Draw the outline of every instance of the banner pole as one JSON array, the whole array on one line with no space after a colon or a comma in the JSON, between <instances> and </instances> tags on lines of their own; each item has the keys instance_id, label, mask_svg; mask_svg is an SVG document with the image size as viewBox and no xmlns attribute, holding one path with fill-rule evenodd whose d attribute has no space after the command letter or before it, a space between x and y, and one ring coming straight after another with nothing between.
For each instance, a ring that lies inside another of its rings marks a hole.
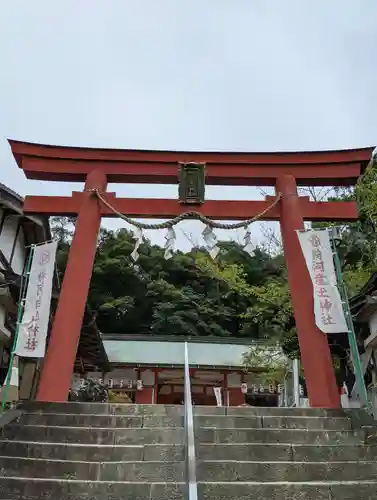
<instances>
[{"instance_id":1,"label":"banner pole","mask_svg":"<svg viewBox=\"0 0 377 500\"><path fill-rule=\"evenodd\" d=\"M24 272L21 274L21 278L19 300L17 312L17 319L15 332L14 339L11 351L8 370L5 381L4 390L1 405L1 412L4 412L5 405L13 367L13 363L18 337L20 324L22 320L22 317L24 309L24 302L27 290L28 278L30 271L31 264L34 252L34 246L31 246Z\"/></svg>"},{"instance_id":2,"label":"banner pole","mask_svg":"<svg viewBox=\"0 0 377 500\"><path fill-rule=\"evenodd\" d=\"M328 229L330 235L338 285L342 301L343 308L348 329L348 337L352 361L354 368L355 377L359 392L362 404L365 408L370 409L371 405L368 398L368 395L362 371L360 356L357 344L357 341L350 308L346 286L343 277L339 256L336 247L336 241L334 235L334 228Z\"/></svg>"}]
</instances>

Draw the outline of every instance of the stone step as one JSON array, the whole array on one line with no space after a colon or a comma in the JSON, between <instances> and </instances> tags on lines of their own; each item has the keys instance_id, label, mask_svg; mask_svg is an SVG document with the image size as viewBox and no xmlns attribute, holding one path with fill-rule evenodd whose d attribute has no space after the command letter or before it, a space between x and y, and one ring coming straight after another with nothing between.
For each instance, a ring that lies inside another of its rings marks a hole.
<instances>
[{"instance_id":1,"label":"stone step","mask_svg":"<svg viewBox=\"0 0 377 500\"><path fill-rule=\"evenodd\" d=\"M321 429L326 430L337 430L341 431L351 430L351 421L349 418L341 417L324 417L286 416L281 417L265 416L262 419L262 428L285 429L298 429L317 430Z\"/></svg>"},{"instance_id":2,"label":"stone step","mask_svg":"<svg viewBox=\"0 0 377 500\"><path fill-rule=\"evenodd\" d=\"M154 405L106 403L81 403L77 402L57 403L47 403L31 401L20 404L19 408L28 413L53 414L63 413L64 414L89 415L109 415L140 416L144 415L155 416L183 416L184 412L183 406L179 405Z\"/></svg>"},{"instance_id":3,"label":"stone step","mask_svg":"<svg viewBox=\"0 0 377 500\"><path fill-rule=\"evenodd\" d=\"M123 500L185 500L186 485L183 483L167 483L160 481L154 483L140 482L92 482L73 480L62 480L13 477L0 478L0 499L23 500Z\"/></svg>"},{"instance_id":4,"label":"stone step","mask_svg":"<svg viewBox=\"0 0 377 500\"><path fill-rule=\"evenodd\" d=\"M243 416L254 415L259 416L290 417L295 417L299 416L304 417L323 417L327 418L342 417L346 416L346 415L343 409L334 409L312 408L298 408L276 407L256 407L247 406L243 407L236 407L220 408L224 410L226 415L232 416L234 415Z\"/></svg>"},{"instance_id":5,"label":"stone step","mask_svg":"<svg viewBox=\"0 0 377 500\"><path fill-rule=\"evenodd\" d=\"M158 427L183 427L183 417L179 416L159 416L141 415L137 416L115 415L91 415L65 414L61 413L51 414L25 413L20 418L19 423L29 425L65 426L76 427L125 428Z\"/></svg>"},{"instance_id":6,"label":"stone step","mask_svg":"<svg viewBox=\"0 0 377 500\"><path fill-rule=\"evenodd\" d=\"M183 444L184 432L181 428L122 428L76 427L62 426L58 427L38 425L28 425L12 424L3 428L2 439L12 439L24 441L57 442L67 443L120 445L125 444L151 444L155 443L168 444ZM206 428L202 427L196 429L195 435L198 443L257 443L316 444L360 444L364 441L362 432L291 429L246 429L238 428L224 429Z\"/></svg>"},{"instance_id":7,"label":"stone step","mask_svg":"<svg viewBox=\"0 0 377 500\"><path fill-rule=\"evenodd\" d=\"M185 466L184 462L148 462L144 461L134 462L128 462L124 461L115 463L97 462L67 461L59 460L13 457L0 457L0 477L18 477L82 480L87 481L111 481L148 482L184 482L185 478Z\"/></svg>"},{"instance_id":8,"label":"stone step","mask_svg":"<svg viewBox=\"0 0 377 500\"><path fill-rule=\"evenodd\" d=\"M318 446L296 445L292 445L293 455L293 461L324 461L330 462L353 461L377 461L377 446L367 446L362 444L352 445L341 445Z\"/></svg>"},{"instance_id":9,"label":"stone step","mask_svg":"<svg viewBox=\"0 0 377 500\"><path fill-rule=\"evenodd\" d=\"M311 444L319 445L326 444L362 444L364 437L363 432L313 430L297 429L232 429L226 429L206 428L202 427L195 430L195 436L198 444L203 443L262 443Z\"/></svg>"},{"instance_id":10,"label":"stone step","mask_svg":"<svg viewBox=\"0 0 377 500\"><path fill-rule=\"evenodd\" d=\"M165 445L161 444L124 446L120 445L82 445L76 444L21 441L0 441L0 456L5 456L69 460L89 462L94 461L112 462L125 461L184 461L184 445Z\"/></svg>"},{"instance_id":11,"label":"stone step","mask_svg":"<svg viewBox=\"0 0 377 500\"><path fill-rule=\"evenodd\" d=\"M20 408L24 409L28 412L46 413L91 414L99 414L108 415L119 414L131 416L146 415L153 415L157 416L166 415L183 415L184 409L182 405L146 405L126 404L104 403L77 403L73 402L65 403L45 403L32 401L20 404ZM194 406L193 410L195 415L214 415L243 416L271 416L280 417L284 416L329 417L343 417L347 415L343 410L339 409L301 408L265 407L227 407L202 406ZM357 413L361 410L353 410Z\"/></svg>"},{"instance_id":12,"label":"stone step","mask_svg":"<svg viewBox=\"0 0 377 500\"><path fill-rule=\"evenodd\" d=\"M29 425L68 426L74 426L112 428L168 427L183 427L183 417L171 415L154 416L141 414L137 416L115 415L66 414L60 413L25 413L19 418L19 423ZM351 419L344 417L327 418L321 417L283 417L235 416L195 416L195 426L223 428L255 428L298 429L351 430Z\"/></svg>"},{"instance_id":13,"label":"stone step","mask_svg":"<svg viewBox=\"0 0 377 500\"><path fill-rule=\"evenodd\" d=\"M89 482L73 480L63 480L20 478L0 478L0 498L16 500L49 500L53 499L66 500L90 500L94 499L109 500L185 500L186 496L186 485L182 483L170 483L158 482L154 483L106 482ZM336 500L372 500L376 499L377 481L349 482L329 482L295 483L289 484L282 482L267 483L251 482L207 482L198 484L198 496L200 500Z\"/></svg>"},{"instance_id":14,"label":"stone step","mask_svg":"<svg viewBox=\"0 0 377 500\"><path fill-rule=\"evenodd\" d=\"M280 429L288 429L337 430L341 431L346 430L351 430L351 420L346 417L337 417L333 418L317 417L283 416L285 417L267 416L260 417L258 416L195 416L195 422L196 426L222 428L257 428Z\"/></svg>"},{"instance_id":15,"label":"stone step","mask_svg":"<svg viewBox=\"0 0 377 500\"><path fill-rule=\"evenodd\" d=\"M176 445L153 444L149 445L100 445L39 442L27 441L0 441L0 456L14 456L84 461L138 461L142 460L149 461L179 461L184 460L184 445ZM198 460L221 460L225 458L230 461L259 461L263 462L274 461L322 461L333 462L358 460L363 461L377 461L377 446L351 445L298 445L254 443L252 444L202 444L196 447Z\"/></svg>"},{"instance_id":16,"label":"stone step","mask_svg":"<svg viewBox=\"0 0 377 500\"><path fill-rule=\"evenodd\" d=\"M283 461L292 460L293 456L292 448L290 444L267 444L263 443L241 444L228 443L226 444L200 444L196 446L197 463L200 460L219 460L226 459L232 461L232 460L267 461L272 460Z\"/></svg>"},{"instance_id":17,"label":"stone step","mask_svg":"<svg viewBox=\"0 0 377 500\"><path fill-rule=\"evenodd\" d=\"M284 482L265 483L253 482L235 482L231 483L217 482L209 482L199 484L199 499L204 500L309 500L375 500L377 488L377 481L353 482L328 482L296 483L288 484Z\"/></svg>"},{"instance_id":18,"label":"stone step","mask_svg":"<svg viewBox=\"0 0 377 500\"><path fill-rule=\"evenodd\" d=\"M63 413L64 414L89 415L109 415L140 416L144 415L155 416L184 416L184 408L180 405L151 405L129 404L105 403L80 403L76 402L60 403L45 403L32 401L20 404L19 408L28 413L53 414ZM202 407L207 409L203 414L212 413L211 407Z\"/></svg>"},{"instance_id":19,"label":"stone step","mask_svg":"<svg viewBox=\"0 0 377 500\"><path fill-rule=\"evenodd\" d=\"M168 444L183 444L184 432L182 428L117 428L83 427L30 425L10 424L4 428L2 435L3 439L12 439L24 441L45 441L87 444L151 444L155 443ZM292 429L248 429L236 428L226 429L206 428L202 427L196 429L195 434L198 443L257 443L318 444L361 444L363 439L363 432Z\"/></svg>"},{"instance_id":20,"label":"stone step","mask_svg":"<svg viewBox=\"0 0 377 500\"><path fill-rule=\"evenodd\" d=\"M329 463L323 462L269 462L231 461L198 461L197 466L197 481L231 482L242 481L275 482L273 481L292 482L331 481L345 481L374 480L377 476L377 463L372 461L366 462L333 462Z\"/></svg>"},{"instance_id":21,"label":"stone step","mask_svg":"<svg viewBox=\"0 0 377 500\"><path fill-rule=\"evenodd\" d=\"M161 444L184 444L184 433L183 429L153 428L116 428L112 429L106 428L70 427L36 426L30 425L10 424L3 429L2 434L2 439L25 441L52 442L106 445L123 445L132 444L136 445L160 443Z\"/></svg>"},{"instance_id":22,"label":"stone step","mask_svg":"<svg viewBox=\"0 0 377 500\"><path fill-rule=\"evenodd\" d=\"M259 461L263 462L274 461L316 461L331 462L360 460L371 461L377 460L377 446L353 445L323 445L319 446L313 445L267 444L263 443L243 444L236 444L200 444L196 449L198 460L224 460L222 459L241 461Z\"/></svg>"}]
</instances>

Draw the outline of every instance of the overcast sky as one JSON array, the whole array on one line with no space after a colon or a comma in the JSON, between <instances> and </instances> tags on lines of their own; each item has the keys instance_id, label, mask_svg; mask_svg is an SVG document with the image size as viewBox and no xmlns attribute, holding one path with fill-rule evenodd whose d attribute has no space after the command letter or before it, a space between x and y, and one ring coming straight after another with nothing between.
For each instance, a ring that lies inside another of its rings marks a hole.
<instances>
[{"instance_id":1,"label":"overcast sky","mask_svg":"<svg viewBox=\"0 0 377 500\"><path fill-rule=\"evenodd\" d=\"M266 151L333 149L370 146L377 144L377 0L137 0L24 0L8 2L2 0L0 11L0 181L22 194L65 194L82 189L81 185L46 183L26 180L11 156L6 138L53 144L100 147L191 150ZM119 186L115 187L119 196L176 197L177 188L170 186ZM207 188L207 196L214 198L254 199L261 196L256 190ZM188 223L182 228L199 239L200 223ZM164 233L159 232L154 241L163 242ZM260 229L254 225L255 238L260 238ZM179 230L181 247L186 239ZM112 221L109 227L119 227L121 223Z\"/></svg>"}]
</instances>

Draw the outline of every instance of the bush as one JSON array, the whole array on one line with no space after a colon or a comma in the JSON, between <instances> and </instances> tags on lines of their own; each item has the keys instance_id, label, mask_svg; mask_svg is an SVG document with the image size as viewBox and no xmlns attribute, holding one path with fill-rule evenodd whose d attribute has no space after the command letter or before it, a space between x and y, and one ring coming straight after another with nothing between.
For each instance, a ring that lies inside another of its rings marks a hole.
<instances>
[{"instance_id":1,"label":"bush","mask_svg":"<svg viewBox=\"0 0 377 500\"><path fill-rule=\"evenodd\" d=\"M89 379L85 379L79 389L70 391L70 401L85 402L97 402L104 403L108 401L108 390L106 386L102 383L97 380Z\"/></svg>"}]
</instances>

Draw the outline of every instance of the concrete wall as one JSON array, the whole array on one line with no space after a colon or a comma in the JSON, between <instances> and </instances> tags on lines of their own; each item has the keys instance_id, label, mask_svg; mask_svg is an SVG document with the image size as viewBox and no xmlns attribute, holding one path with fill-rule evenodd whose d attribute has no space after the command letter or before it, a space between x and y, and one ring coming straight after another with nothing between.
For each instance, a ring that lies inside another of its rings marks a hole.
<instances>
[{"instance_id":1,"label":"concrete wall","mask_svg":"<svg viewBox=\"0 0 377 500\"><path fill-rule=\"evenodd\" d=\"M376 334L377 332L377 311L375 311L371 316L369 320L369 326L370 334Z\"/></svg>"},{"instance_id":2,"label":"concrete wall","mask_svg":"<svg viewBox=\"0 0 377 500\"><path fill-rule=\"evenodd\" d=\"M7 310L6 312L6 308L0 301L0 342L3 343L8 343L8 342L11 337L11 332L5 327L6 316Z\"/></svg>"},{"instance_id":3,"label":"concrete wall","mask_svg":"<svg viewBox=\"0 0 377 500\"><path fill-rule=\"evenodd\" d=\"M17 215L7 215L4 220L0 236L0 249L11 266L14 272L21 275L23 268L27 250L25 247L24 233L22 227L19 227L20 221L20 217ZM2 220L4 211L0 208L0 220Z\"/></svg>"},{"instance_id":4,"label":"concrete wall","mask_svg":"<svg viewBox=\"0 0 377 500\"><path fill-rule=\"evenodd\" d=\"M2 226L0 226L0 249L6 259L15 273L21 274L23 270L27 251L25 247L24 231L20 224L20 217L17 215L7 215L3 220L4 210L0 208L0 221L2 221ZM0 301L0 342L4 342L7 344L11 336L11 332L6 328L5 324L7 313L7 302L3 296ZM2 264L0 268L5 269ZM4 293L8 292L3 288Z\"/></svg>"},{"instance_id":5,"label":"concrete wall","mask_svg":"<svg viewBox=\"0 0 377 500\"><path fill-rule=\"evenodd\" d=\"M20 228L18 234L12 260L11 262L11 266L14 272L18 274L21 274L23 270L25 262L27 251L25 247L25 241L23 228Z\"/></svg>"}]
</instances>

